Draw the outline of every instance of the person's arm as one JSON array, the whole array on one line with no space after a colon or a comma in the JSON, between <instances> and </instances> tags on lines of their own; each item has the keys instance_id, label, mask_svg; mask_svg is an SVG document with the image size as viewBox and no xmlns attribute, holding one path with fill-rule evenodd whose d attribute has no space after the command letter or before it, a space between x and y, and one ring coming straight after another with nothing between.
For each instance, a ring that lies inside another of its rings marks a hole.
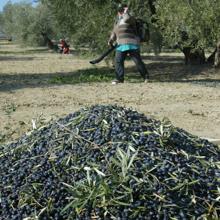
<instances>
[{"instance_id":1,"label":"person's arm","mask_svg":"<svg viewBox=\"0 0 220 220\"><path fill-rule=\"evenodd\" d=\"M114 45L113 44L116 40L116 33L113 31L115 30L113 30L110 37L108 41L108 45L110 46Z\"/></svg>"},{"instance_id":2,"label":"person's arm","mask_svg":"<svg viewBox=\"0 0 220 220\"><path fill-rule=\"evenodd\" d=\"M111 32L110 39L109 37L108 44L110 46L112 46L115 41L116 41L117 37L116 38L116 33L117 19L114 24L113 30Z\"/></svg>"}]
</instances>

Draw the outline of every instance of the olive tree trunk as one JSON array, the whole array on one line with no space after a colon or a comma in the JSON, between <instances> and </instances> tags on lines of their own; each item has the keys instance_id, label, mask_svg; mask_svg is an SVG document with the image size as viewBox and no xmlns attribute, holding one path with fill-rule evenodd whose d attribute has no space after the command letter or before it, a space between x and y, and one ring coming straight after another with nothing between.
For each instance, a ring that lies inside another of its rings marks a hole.
<instances>
[{"instance_id":1,"label":"olive tree trunk","mask_svg":"<svg viewBox=\"0 0 220 220\"><path fill-rule=\"evenodd\" d=\"M48 36L46 33L41 32L42 37L43 36L45 43L48 47L48 49L56 51L60 50L59 49L58 45L53 43L53 42Z\"/></svg>"},{"instance_id":2,"label":"olive tree trunk","mask_svg":"<svg viewBox=\"0 0 220 220\"><path fill-rule=\"evenodd\" d=\"M184 47L183 46L182 51L184 54L185 58L185 62L186 66L188 64L195 65L204 64L206 61L204 49L200 48L196 48L196 49L192 47Z\"/></svg>"}]
</instances>

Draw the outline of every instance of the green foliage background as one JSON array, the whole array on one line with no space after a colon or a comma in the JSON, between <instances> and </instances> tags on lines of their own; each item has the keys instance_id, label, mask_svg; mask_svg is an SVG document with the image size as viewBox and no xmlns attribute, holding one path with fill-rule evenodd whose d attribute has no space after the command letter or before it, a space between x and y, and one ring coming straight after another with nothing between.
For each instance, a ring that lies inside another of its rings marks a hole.
<instances>
[{"instance_id":1,"label":"green foliage background","mask_svg":"<svg viewBox=\"0 0 220 220\"><path fill-rule=\"evenodd\" d=\"M12 36L12 39L21 43L25 45L34 45L32 46L42 45L45 43L43 37L41 36L41 32L45 32L52 36L57 34L56 28L57 26L57 21L53 14L49 10L46 6L39 4L38 7L34 8L29 4L24 2L15 4L11 4L11 1L5 6L1 15L2 17L2 28L4 32L8 35Z\"/></svg>"},{"instance_id":2,"label":"green foliage background","mask_svg":"<svg viewBox=\"0 0 220 220\"><path fill-rule=\"evenodd\" d=\"M39 0L37 6L33 7L29 4L24 2L17 4L8 3L4 9L0 16L0 21L5 32L10 35L16 40L29 45L42 45L44 42L40 32L46 32L51 39L68 38L72 46L77 47L85 46L99 51L107 47L107 41L111 32L116 15L117 4L123 1L117 0ZM196 46L200 46L203 48L213 47L219 39L220 33L220 11L219 13L220 4L220 0L183 0L179 1L175 0L128 0L122 2L129 4L131 13L137 17L141 18L149 23L151 35L151 39L146 48L153 49L156 53L160 52L162 47L171 47L181 40L180 31L185 31L189 34L189 42L196 37L198 41Z\"/></svg>"},{"instance_id":3,"label":"green foliage background","mask_svg":"<svg viewBox=\"0 0 220 220\"><path fill-rule=\"evenodd\" d=\"M189 41L196 38L198 39L197 46L201 46L202 48L213 47L220 38L220 28L219 24L220 20L220 14L219 10L220 6L220 1L216 0L183 0L179 1L173 0L158 0L155 5L157 10L157 15L158 20L157 24L163 35L165 42L165 44L172 45L181 40L180 37L180 31L186 31L189 36Z\"/></svg>"}]
</instances>

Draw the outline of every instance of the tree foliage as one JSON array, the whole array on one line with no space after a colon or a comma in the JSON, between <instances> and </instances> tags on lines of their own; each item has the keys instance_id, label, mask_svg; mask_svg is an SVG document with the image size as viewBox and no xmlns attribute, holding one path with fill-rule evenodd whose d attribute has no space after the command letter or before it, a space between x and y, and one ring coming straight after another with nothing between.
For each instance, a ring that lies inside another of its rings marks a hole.
<instances>
[{"instance_id":1,"label":"tree foliage","mask_svg":"<svg viewBox=\"0 0 220 220\"><path fill-rule=\"evenodd\" d=\"M38 0L38 6L33 8L30 4L24 3L14 4L8 3L4 9L3 13L4 27L5 31L12 34L18 39L24 42L30 42L41 43L42 39L40 35L42 31L46 33L53 38L68 38L74 46L87 46L91 48L102 49L106 46L108 38L112 29L116 13L117 4L123 1L117 0ZM184 0L180 1L172 0L128 0L123 2L129 4L131 12L135 16L141 18L150 24L151 40L150 45L154 45L156 51L159 52L162 46L172 46L183 39L182 33L187 33L187 40L183 43L189 44L196 39L196 47L206 48L215 45L220 35L220 15L218 11L220 4L220 0Z\"/></svg>"},{"instance_id":2,"label":"tree foliage","mask_svg":"<svg viewBox=\"0 0 220 220\"><path fill-rule=\"evenodd\" d=\"M188 44L196 39L197 47L206 48L212 46L214 46L219 39L220 35L220 28L219 24L220 20L220 15L218 11L220 7L220 1L216 0L184 0L180 1L172 0L157 0L156 3L156 10L157 24L163 34L165 40L167 45L173 45L177 42L181 41L182 39L181 33L187 33L189 39L184 43Z\"/></svg>"},{"instance_id":3,"label":"tree foliage","mask_svg":"<svg viewBox=\"0 0 220 220\"><path fill-rule=\"evenodd\" d=\"M79 45L80 46L85 45L94 48L100 47L105 41L105 44L112 28L115 13L114 10L114 1L92 0L94 1L82 0L69 1L65 0L64 1L56 0L44 0L43 3L49 7L53 14L55 14L58 22L63 34L63 37L69 37L73 42L75 46Z\"/></svg>"},{"instance_id":4,"label":"tree foliage","mask_svg":"<svg viewBox=\"0 0 220 220\"><path fill-rule=\"evenodd\" d=\"M47 5L55 16L61 28L62 28L62 32L71 39L75 46L80 46L85 45L91 47L91 48L102 49L106 47L108 39L110 35L117 12L116 10L119 2L122 1L112 0L95 0L91 1L85 0L76 0L72 1L64 0L42 0L42 4ZM151 14L149 9L149 5L148 1L144 0L132 0L123 2L128 4L132 14L137 17L141 18L147 22L151 24ZM162 39L157 35L161 35L155 28L152 24L151 29L153 30L155 38L152 42L157 43L158 46L162 43L157 41Z\"/></svg>"},{"instance_id":5,"label":"tree foliage","mask_svg":"<svg viewBox=\"0 0 220 220\"><path fill-rule=\"evenodd\" d=\"M4 8L2 13L3 25L4 32L12 36L16 40L26 45L40 45L44 42L40 32L45 32L49 34L53 34L56 33L56 24L52 14L49 12L48 8L40 4L35 8L32 7L31 4L23 2L16 4L12 4L9 2Z\"/></svg>"}]
</instances>

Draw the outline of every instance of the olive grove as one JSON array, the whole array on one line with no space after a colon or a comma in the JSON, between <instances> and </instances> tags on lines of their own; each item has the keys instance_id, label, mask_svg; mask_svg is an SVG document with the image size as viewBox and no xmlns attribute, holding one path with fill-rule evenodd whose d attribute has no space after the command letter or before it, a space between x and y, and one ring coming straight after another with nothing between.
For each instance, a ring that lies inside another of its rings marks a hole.
<instances>
[{"instance_id":1,"label":"olive grove","mask_svg":"<svg viewBox=\"0 0 220 220\"><path fill-rule=\"evenodd\" d=\"M1 15L5 32L9 33L16 39L29 44L42 44L43 39L40 34L42 31L53 38L58 38L63 37L68 39L74 47L80 46L84 46L95 49L101 50L105 47L113 25L116 14L117 5L123 1L115 0L76 0L72 1L64 0L38 0L37 6L32 8L30 4L24 3L14 4L8 3L5 7ZM187 62L191 59L200 58L199 62L205 62L205 54L208 50L217 51L215 50L220 34L220 26L219 28L220 16L218 9L220 6L220 2L216 0L185 0L181 1L171 0L128 0L122 2L128 4L130 8L130 12L135 16L141 18L149 24L150 34L151 38L147 45L156 52L160 52L162 48L180 49L185 54L186 58L189 56Z\"/></svg>"}]
</instances>

